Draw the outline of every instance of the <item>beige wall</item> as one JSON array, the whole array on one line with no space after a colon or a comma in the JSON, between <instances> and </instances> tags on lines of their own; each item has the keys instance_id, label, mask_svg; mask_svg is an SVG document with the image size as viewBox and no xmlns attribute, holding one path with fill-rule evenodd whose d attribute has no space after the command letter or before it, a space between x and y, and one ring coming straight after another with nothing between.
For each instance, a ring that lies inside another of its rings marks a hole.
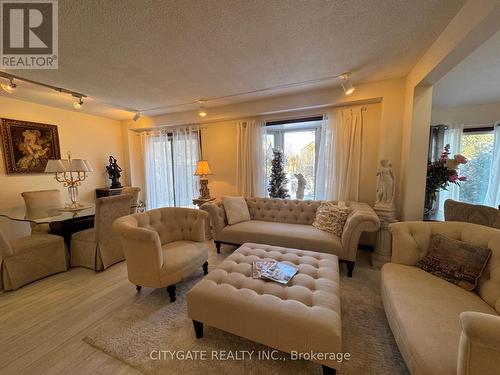
<instances>
[{"instance_id":1,"label":"beige wall","mask_svg":"<svg viewBox=\"0 0 500 375\"><path fill-rule=\"evenodd\" d=\"M500 121L500 102L493 103L449 108L433 108L431 120L432 125L445 124L454 124L475 125L490 124Z\"/></svg>"},{"instance_id":2,"label":"beige wall","mask_svg":"<svg viewBox=\"0 0 500 375\"><path fill-rule=\"evenodd\" d=\"M120 163L124 161L122 134L120 122L71 110L64 110L3 97L0 97L0 117L44 123L57 125L62 156L65 159L67 151L71 151L73 157L87 159L93 164L95 172L90 173L88 178L79 189L81 202L93 201L95 196L95 188L107 186L108 179L104 168L110 155L116 156ZM57 183L51 175L42 174L30 175L6 175L3 152L0 156L0 208L21 206L25 203L19 193L26 191L49 189L60 189L66 198L66 190L61 184ZM12 235L20 234L25 227L2 219L0 226L3 230ZM124 177L126 182L128 173L124 162Z\"/></svg>"}]
</instances>

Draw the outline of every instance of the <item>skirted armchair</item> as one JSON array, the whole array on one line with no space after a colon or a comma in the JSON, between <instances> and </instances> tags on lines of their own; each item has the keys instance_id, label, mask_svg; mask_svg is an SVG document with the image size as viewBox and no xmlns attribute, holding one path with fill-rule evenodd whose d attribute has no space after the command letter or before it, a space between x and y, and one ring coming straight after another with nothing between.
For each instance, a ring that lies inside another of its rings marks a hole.
<instances>
[{"instance_id":1,"label":"skirted armchair","mask_svg":"<svg viewBox=\"0 0 500 375\"><path fill-rule=\"evenodd\" d=\"M175 284L181 281L203 266L204 274L208 273L208 247L205 241L205 223L209 215L203 211L195 209L171 207L150 210L143 213L139 213L120 218L114 222L113 228L120 238L126 260L129 280L136 285L139 292L142 287L162 288L167 287L171 302L175 301Z\"/></svg>"},{"instance_id":2,"label":"skirted armchair","mask_svg":"<svg viewBox=\"0 0 500 375\"><path fill-rule=\"evenodd\" d=\"M37 233L8 242L0 230L0 289L9 290L15 290L27 284L50 275L66 271L68 262L67 257L67 253L63 238L58 236L47 234Z\"/></svg>"},{"instance_id":3,"label":"skirted armchair","mask_svg":"<svg viewBox=\"0 0 500 375\"><path fill-rule=\"evenodd\" d=\"M33 219L47 217L47 210L59 207L63 207L63 201L60 190L54 189L52 190L44 190L24 192L21 194L25 202L26 210L26 214L28 218ZM31 227L33 233L50 233L49 224L42 224L30 223Z\"/></svg>"},{"instance_id":4,"label":"skirted armchair","mask_svg":"<svg viewBox=\"0 0 500 375\"><path fill-rule=\"evenodd\" d=\"M104 197L96 200L95 216L94 227L89 229L72 234L70 254L71 256L71 267L84 267L100 271L104 270L112 265L125 259L119 239L112 230L112 225L115 220L130 213L132 195L119 195L117 196Z\"/></svg>"}]
</instances>

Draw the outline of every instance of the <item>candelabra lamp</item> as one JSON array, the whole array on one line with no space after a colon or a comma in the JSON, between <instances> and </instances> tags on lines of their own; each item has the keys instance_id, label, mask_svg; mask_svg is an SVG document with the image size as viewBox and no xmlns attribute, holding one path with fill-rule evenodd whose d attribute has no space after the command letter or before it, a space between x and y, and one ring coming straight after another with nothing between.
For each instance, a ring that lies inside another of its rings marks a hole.
<instances>
[{"instance_id":1,"label":"candelabra lamp","mask_svg":"<svg viewBox=\"0 0 500 375\"><path fill-rule=\"evenodd\" d=\"M70 151L68 154L68 159L49 160L45 169L45 173L54 173L55 178L58 182L63 184L63 186L68 188L68 193L71 204L70 202L69 209L76 209L80 207L78 200L78 187L87 177L87 172L93 172L93 167L89 161L82 159L72 159Z\"/></svg>"},{"instance_id":2,"label":"candelabra lamp","mask_svg":"<svg viewBox=\"0 0 500 375\"><path fill-rule=\"evenodd\" d=\"M198 199L205 200L209 200L211 199L209 190L208 185L208 179L204 178L208 175L213 175L207 160L199 160L197 164L196 170L194 174L196 176L200 176L200 190L199 188L200 196Z\"/></svg>"}]
</instances>

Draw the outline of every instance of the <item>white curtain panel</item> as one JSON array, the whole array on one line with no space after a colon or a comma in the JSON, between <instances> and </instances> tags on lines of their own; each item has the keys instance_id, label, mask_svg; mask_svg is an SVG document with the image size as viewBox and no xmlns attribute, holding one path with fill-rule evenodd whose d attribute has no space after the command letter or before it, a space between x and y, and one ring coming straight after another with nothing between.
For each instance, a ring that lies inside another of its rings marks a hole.
<instances>
[{"instance_id":1,"label":"white curtain panel","mask_svg":"<svg viewBox=\"0 0 500 375\"><path fill-rule=\"evenodd\" d=\"M198 177L193 176L200 153L199 148L199 128L195 126L184 126L186 127L171 128L141 133L145 164L146 194L148 209L163 207L193 207L192 199L198 196L198 187L199 181Z\"/></svg>"},{"instance_id":2,"label":"white curtain panel","mask_svg":"<svg viewBox=\"0 0 500 375\"><path fill-rule=\"evenodd\" d=\"M327 112L323 117L318 155L315 186L316 186L315 195L315 199L320 200L332 200L336 199L335 186L334 187L335 175L335 128L335 114L332 112Z\"/></svg>"},{"instance_id":3,"label":"white curtain panel","mask_svg":"<svg viewBox=\"0 0 500 375\"><path fill-rule=\"evenodd\" d=\"M485 205L496 207L500 206L500 122L495 124L494 129L494 144L493 155L491 163L491 169L485 201Z\"/></svg>"},{"instance_id":4,"label":"white curtain panel","mask_svg":"<svg viewBox=\"0 0 500 375\"><path fill-rule=\"evenodd\" d=\"M453 158L455 154L460 154L462 149L463 124L449 124L447 128L444 133L444 140L443 144L445 145L450 144L450 158ZM437 216L437 220L444 220L444 202L448 199L459 200L459 196L460 190L456 184L450 183L448 189L449 190L442 190L439 194L439 202Z\"/></svg>"},{"instance_id":5,"label":"white curtain panel","mask_svg":"<svg viewBox=\"0 0 500 375\"><path fill-rule=\"evenodd\" d=\"M265 152L266 138L265 123L256 121L241 121L237 123L237 190L238 194L247 197L266 197L265 174Z\"/></svg>"},{"instance_id":6,"label":"white curtain panel","mask_svg":"<svg viewBox=\"0 0 500 375\"><path fill-rule=\"evenodd\" d=\"M337 200L342 200L359 201L359 191L361 167L363 123L362 107L340 110L337 112L337 123L335 127L335 192Z\"/></svg>"}]
</instances>

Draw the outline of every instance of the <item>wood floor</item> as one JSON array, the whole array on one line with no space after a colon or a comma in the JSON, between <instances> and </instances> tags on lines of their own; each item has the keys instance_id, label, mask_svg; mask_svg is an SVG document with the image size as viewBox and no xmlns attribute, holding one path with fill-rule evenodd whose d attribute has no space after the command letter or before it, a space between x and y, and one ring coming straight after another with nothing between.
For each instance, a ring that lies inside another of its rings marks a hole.
<instances>
[{"instance_id":1,"label":"wood floor","mask_svg":"<svg viewBox=\"0 0 500 375\"><path fill-rule=\"evenodd\" d=\"M64 273L58 274L31 284L13 292L0 293L0 374L115 374L141 374L138 371L90 346L82 341L88 330L105 318L112 315L123 306L144 297L153 290L145 288L139 295L127 279L125 261L99 273L81 268L76 268Z\"/></svg>"}]
</instances>

